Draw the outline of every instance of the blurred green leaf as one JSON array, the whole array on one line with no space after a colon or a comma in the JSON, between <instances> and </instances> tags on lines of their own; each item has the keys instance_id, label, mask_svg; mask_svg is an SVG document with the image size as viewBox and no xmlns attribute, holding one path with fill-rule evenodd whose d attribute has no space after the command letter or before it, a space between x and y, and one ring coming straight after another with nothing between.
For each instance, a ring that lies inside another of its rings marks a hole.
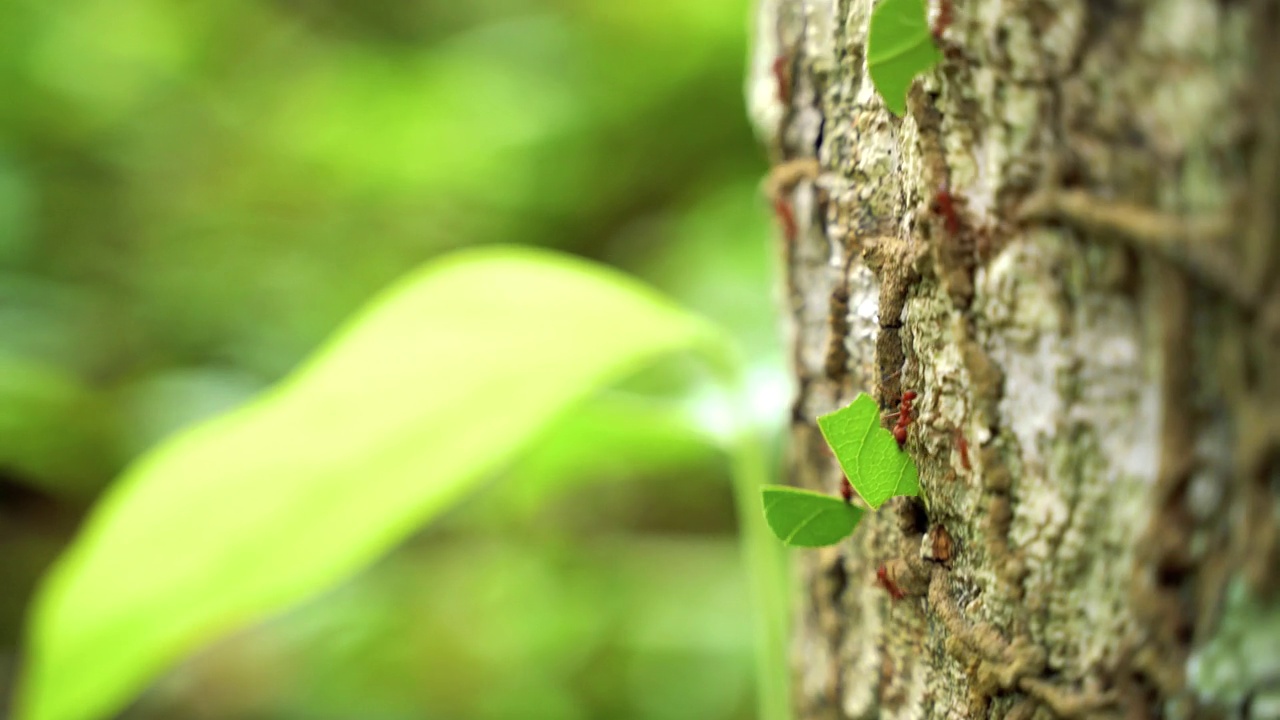
<instances>
[{"instance_id":1,"label":"blurred green leaf","mask_svg":"<svg viewBox=\"0 0 1280 720\"><path fill-rule=\"evenodd\" d=\"M850 405L817 419L820 430L833 451L853 487L872 509L877 509L891 497L902 495L914 496L919 494L917 469L910 457L901 450L891 432L881 427L879 409L874 400L865 393L861 393Z\"/></svg>"},{"instance_id":2,"label":"blurred green leaf","mask_svg":"<svg viewBox=\"0 0 1280 720\"><path fill-rule=\"evenodd\" d=\"M0 466L15 471L23 479L57 494L70 495L87 494L106 465L104 442L105 413L99 398L74 375L48 364L0 352Z\"/></svg>"},{"instance_id":3,"label":"blurred green leaf","mask_svg":"<svg viewBox=\"0 0 1280 720\"><path fill-rule=\"evenodd\" d=\"M765 516L770 528L785 544L797 547L817 547L835 544L852 533L864 511L836 497L791 487L773 486L762 489Z\"/></svg>"},{"instance_id":4,"label":"blurred green leaf","mask_svg":"<svg viewBox=\"0 0 1280 720\"><path fill-rule=\"evenodd\" d=\"M906 94L915 76L932 68L941 58L941 53L933 42L927 16L925 0L883 0L874 9L870 23L867 53L867 64L873 83L890 111L899 116L906 111Z\"/></svg>"},{"instance_id":5,"label":"blurred green leaf","mask_svg":"<svg viewBox=\"0 0 1280 720\"><path fill-rule=\"evenodd\" d=\"M725 340L709 326L633 280L600 267L543 252L499 249L459 253L419 270L374 301L299 371L254 403L179 435L135 463L105 497L42 588L30 624L28 661L21 683L17 717L23 720L73 720L108 716L172 661L206 641L320 590L364 565L441 510L585 395L666 353L694 347L721 355Z\"/></svg>"},{"instance_id":6,"label":"blurred green leaf","mask_svg":"<svg viewBox=\"0 0 1280 720\"><path fill-rule=\"evenodd\" d=\"M73 12L51 13L43 30L35 41L29 60L33 76L43 85L75 105L78 117L73 121L91 126L116 122L133 113L157 90L176 79L194 46L193 40L202 27L199 22L184 22L184 13L168 3L140 0L122 6L109 0L79 0Z\"/></svg>"},{"instance_id":7,"label":"blurred green leaf","mask_svg":"<svg viewBox=\"0 0 1280 720\"><path fill-rule=\"evenodd\" d=\"M248 402L265 389L266 382L232 368L209 366L164 370L146 375L117 387L113 394L116 426L115 450L123 466L172 434L197 423L222 414Z\"/></svg>"},{"instance_id":8,"label":"blurred green leaf","mask_svg":"<svg viewBox=\"0 0 1280 720\"><path fill-rule=\"evenodd\" d=\"M688 476L681 489L697 491L687 485L704 485L703 480L723 480L723 456L718 445L698 427L688 405L659 397L609 390L580 404L532 445L505 474L504 486L471 514L482 524L509 523L521 517L528 518L546 511L553 499L570 495L590 484L615 482L626 479ZM687 495L672 499L687 502Z\"/></svg>"}]
</instances>

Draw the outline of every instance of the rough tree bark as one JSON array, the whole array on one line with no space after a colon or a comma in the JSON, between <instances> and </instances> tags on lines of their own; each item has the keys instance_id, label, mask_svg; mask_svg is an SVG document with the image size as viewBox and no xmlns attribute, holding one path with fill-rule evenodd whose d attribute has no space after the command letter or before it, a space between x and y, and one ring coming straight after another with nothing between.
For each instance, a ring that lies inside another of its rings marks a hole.
<instances>
[{"instance_id":1,"label":"rough tree bark","mask_svg":"<svg viewBox=\"0 0 1280 720\"><path fill-rule=\"evenodd\" d=\"M906 449L919 465L923 502L894 501L838 547L796 554L802 594L795 625L793 694L801 718L1280 717L1280 285L1275 281L1280 209L1280 1L1265 0L953 0L942 66L916 81L903 119L886 112L865 71L865 41L872 0L762 0L748 98L776 165L769 184L782 229L798 391L792 429L791 483L834 493L841 476L813 421L866 390L890 413L906 388L920 393ZM897 601L874 581L881 565L906 596Z\"/></svg>"}]
</instances>

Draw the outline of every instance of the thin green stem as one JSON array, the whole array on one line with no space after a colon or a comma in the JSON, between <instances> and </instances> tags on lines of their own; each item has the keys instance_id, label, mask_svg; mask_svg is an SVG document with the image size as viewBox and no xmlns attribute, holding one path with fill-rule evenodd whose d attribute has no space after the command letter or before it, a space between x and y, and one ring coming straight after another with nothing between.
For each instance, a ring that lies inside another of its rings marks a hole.
<instances>
[{"instance_id":1,"label":"thin green stem","mask_svg":"<svg viewBox=\"0 0 1280 720\"><path fill-rule=\"evenodd\" d=\"M749 585L754 620L758 694L761 720L792 720L787 642L790 616L789 582L784 549L776 540L768 526L763 511L761 488L772 481L774 473L769 461L768 438L749 419L752 415L748 403L749 391L744 362L738 344L720 330L709 331L703 356L709 363L709 368L720 384L734 424L732 435L724 440L725 450L729 456L744 564Z\"/></svg>"},{"instance_id":2,"label":"thin green stem","mask_svg":"<svg viewBox=\"0 0 1280 720\"><path fill-rule=\"evenodd\" d=\"M761 720L791 720L787 643L787 628L790 615L787 589L789 585L783 550L768 528L762 511L760 490L771 478L764 439L754 430L740 429L729 449L743 555L751 591L756 628L756 652Z\"/></svg>"}]
</instances>

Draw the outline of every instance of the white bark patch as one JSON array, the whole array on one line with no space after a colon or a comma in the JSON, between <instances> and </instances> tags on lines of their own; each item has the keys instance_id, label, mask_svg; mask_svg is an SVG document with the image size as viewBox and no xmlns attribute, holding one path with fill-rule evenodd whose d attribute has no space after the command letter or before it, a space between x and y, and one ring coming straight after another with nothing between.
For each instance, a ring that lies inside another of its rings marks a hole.
<instances>
[{"instance_id":1,"label":"white bark patch","mask_svg":"<svg viewBox=\"0 0 1280 720\"><path fill-rule=\"evenodd\" d=\"M950 458L956 473L966 473L956 452L954 430L960 429L967 439L973 437L966 425L970 381L959 344L953 339L963 335L964 315L957 310L940 286L930 285L908 302L904 314L904 326L912 330L907 338L910 356L922 359L927 357L927 362L920 361L915 372L908 372L908 379L913 386L933 388L929 393L920 396L916 402L916 425L929 427L933 432L917 433L916 437L923 455ZM977 451L970 451L971 459Z\"/></svg>"},{"instance_id":2,"label":"white bark patch","mask_svg":"<svg viewBox=\"0 0 1280 720\"><path fill-rule=\"evenodd\" d=\"M802 696L808 698L822 698L826 693L830 682L829 669L834 661L821 633L815 632L800 632L795 635L792 658L801 658L805 661L799 664L799 686L796 690Z\"/></svg>"},{"instance_id":3,"label":"white bark patch","mask_svg":"<svg viewBox=\"0 0 1280 720\"><path fill-rule=\"evenodd\" d=\"M749 70L747 74L745 91L748 113L760 141L765 145L772 144L780 132L780 125L786 109L778 94L777 82L773 73L773 63L782 51L778 36L777 17L779 0L759 0L759 5L753 19L753 38Z\"/></svg>"},{"instance_id":4,"label":"white bark patch","mask_svg":"<svg viewBox=\"0 0 1280 720\"><path fill-rule=\"evenodd\" d=\"M1070 366L1072 359L1065 337L1055 275L1057 254L1044 242L1037 243L1028 241L1012 245L993 261L987 273L980 275L975 304L989 319L993 331L986 344L992 357L1005 371L1005 382L1000 407L1001 427L1009 429L1017 439L1024 471L1042 476L1047 462L1047 444L1057 436L1065 404L1061 396L1058 379Z\"/></svg>"},{"instance_id":5,"label":"white bark patch","mask_svg":"<svg viewBox=\"0 0 1280 720\"><path fill-rule=\"evenodd\" d=\"M1012 454L1017 478L1010 543L1025 553L1029 571L1025 581L1032 633L1048 641L1050 666L1081 672L1102 667L1118 654L1135 624L1123 600L1131 574L1133 551L1150 512L1147 492L1155 480L1159 459L1159 391L1152 363L1146 362L1140 345L1145 336L1136 305L1128 299L1100 292L1080 293L1072 284L1087 281L1084 263L1066 240L1043 232L1007 248L980 279L976 302L990 322L992 334L985 341L993 360L1005 370L999 427L1016 441Z\"/></svg>"},{"instance_id":6,"label":"white bark patch","mask_svg":"<svg viewBox=\"0 0 1280 720\"><path fill-rule=\"evenodd\" d=\"M1012 490L1014 512L1008 540L1025 555L1029 571L1024 583L1030 607L1042 607L1057 589L1054 558L1070 519L1073 485L1072 479L1059 476L1054 458L1066 433L1062 380L1073 370L1073 359L1062 309L1058 274L1064 257L1056 240L1043 234L1009 246L979 279L974 305L991 322L982 341L993 361L1004 369L1004 384L997 426L1015 443L1004 454L1018 480ZM1042 636L1047 623L1043 613L1033 612L1030 622L1033 635Z\"/></svg>"},{"instance_id":7,"label":"white bark patch","mask_svg":"<svg viewBox=\"0 0 1280 720\"><path fill-rule=\"evenodd\" d=\"M1093 429L1100 457L1106 468L1104 478L1109 486L1119 482L1131 482L1146 486L1154 484L1159 462L1160 395L1156 378L1148 375L1141 352L1142 329L1133 304L1114 298L1094 296L1093 302L1087 299L1077 313L1075 347L1086 354L1080 358L1080 399L1072 408L1070 420ZM1128 519L1137 522L1143 515L1141 497L1134 496L1135 505Z\"/></svg>"},{"instance_id":8,"label":"white bark patch","mask_svg":"<svg viewBox=\"0 0 1280 720\"><path fill-rule=\"evenodd\" d=\"M854 367L861 369L863 377L873 377L875 364L874 351L876 337L879 331L879 300L880 284L872 271L864 265L858 265L851 268L849 280L850 285L849 314L849 333L845 343Z\"/></svg>"},{"instance_id":9,"label":"white bark patch","mask_svg":"<svg viewBox=\"0 0 1280 720\"><path fill-rule=\"evenodd\" d=\"M823 373L828 338L830 331L831 298L838 284L842 282L842 268L832 268L829 262L829 244L822 231L822 225L811 222L814 213L815 187L808 183L800 183L792 193L795 214L799 230L794 251L794 263L798 269L791 271L802 274L811 281L797 288L794 300L800 301L794 313L800 342L797 357L802 373L809 376L817 376Z\"/></svg>"},{"instance_id":10,"label":"white bark patch","mask_svg":"<svg viewBox=\"0 0 1280 720\"><path fill-rule=\"evenodd\" d=\"M1060 76L1070 71L1075 55L1075 51L1084 36L1088 11L1081 0L1057 0L1049 26L1040 33L1040 50L1044 57L1046 74L1052 76Z\"/></svg>"},{"instance_id":11,"label":"white bark patch","mask_svg":"<svg viewBox=\"0 0 1280 720\"><path fill-rule=\"evenodd\" d=\"M846 691L841 701L846 716L853 718L863 717L871 711L876 701L877 683L868 679L880 677L882 654L875 639L881 635L883 622L881 600L872 593L863 592L853 594L860 606L850 615L858 620L850 625L841 654L847 660L842 669L843 675L842 684Z\"/></svg>"},{"instance_id":12,"label":"white bark patch","mask_svg":"<svg viewBox=\"0 0 1280 720\"><path fill-rule=\"evenodd\" d=\"M805 0L806 34L805 42L807 51L811 54L815 70L828 71L835 67L836 61L835 4L834 0Z\"/></svg>"}]
</instances>

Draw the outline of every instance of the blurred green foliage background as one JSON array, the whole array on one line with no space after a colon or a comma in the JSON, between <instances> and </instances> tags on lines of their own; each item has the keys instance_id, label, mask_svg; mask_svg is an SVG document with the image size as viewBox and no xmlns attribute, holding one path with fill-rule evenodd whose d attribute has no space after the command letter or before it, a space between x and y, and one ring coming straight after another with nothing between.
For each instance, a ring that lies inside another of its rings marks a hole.
<instances>
[{"instance_id":1,"label":"blurred green foliage background","mask_svg":"<svg viewBox=\"0 0 1280 720\"><path fill-rule=\"evenodd\" d=\"M742 97L749 0L610 2L586 0L302 0L191 2L176 0L6 0L0 10L0 696L5 697L21 655L21 622L32 585L74 530L85 509L130 460L178 428L239 404L289 371L366 298L408 269L457 247L495 243L544 245L618 265L732 329L748 352L761 423L781 422L787 389L773 304L773 249L757 183L766 168L746 123ZM596 400L480 494L362 576L287 615L221 642L169 674L125 715L130 718L638 718L754 718L751 623L725 459L689 426L707 422L692 405L669 402L671 388L699 382L673 366Z\"/></svg>"}]
</instances>

